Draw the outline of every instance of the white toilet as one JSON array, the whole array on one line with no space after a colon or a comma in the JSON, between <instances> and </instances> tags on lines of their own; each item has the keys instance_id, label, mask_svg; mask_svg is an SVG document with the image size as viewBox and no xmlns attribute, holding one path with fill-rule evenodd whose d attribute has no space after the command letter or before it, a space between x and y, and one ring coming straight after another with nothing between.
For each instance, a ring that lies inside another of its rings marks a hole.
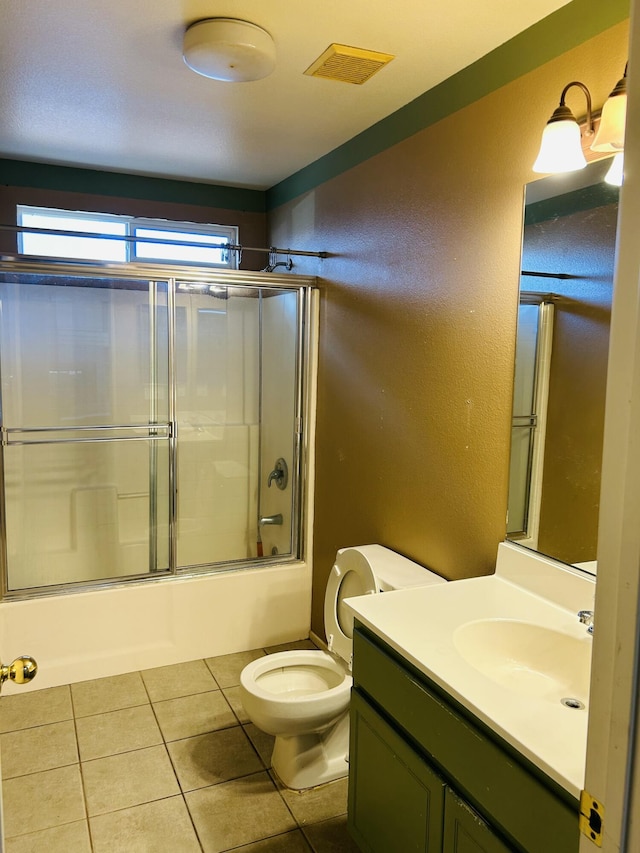
<instances>
[{"instance_id":1,"label":"white toilet","mask_svg":"<svg viewBox=\"0 0 640 853\"><path fill-rule=\"evenodd\" d=\"M353 619L342 602L346 598L410 587L446 582L441 577L379 544L340 549L328 580L325 596L324 615L329 652L317 650L288 651L265 656L247 665L240 676L241 700L249 719L261 730L275 736L272 766L282 782L289 788L306 789L346 776L348 772L349 702L350 698Z\"/></svg>"}]
</instances>

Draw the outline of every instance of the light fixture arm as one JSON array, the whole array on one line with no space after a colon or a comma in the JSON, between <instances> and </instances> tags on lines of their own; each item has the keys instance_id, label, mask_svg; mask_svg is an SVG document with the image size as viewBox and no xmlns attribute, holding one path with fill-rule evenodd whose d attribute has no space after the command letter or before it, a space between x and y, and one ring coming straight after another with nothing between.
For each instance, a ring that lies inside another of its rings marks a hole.
<instances>
[{"instance_id":1,"label":"light fixture arm","mask_svg":"<svg viewBox=\"0 0 640 853\"><path fill-rule=\"evenodd\" d=\"M585 136L594 134L594 128L592 108L592 101L590 92L586 85L579 81L572 81L565 86L561 93L560 104L554 113L551 120L561 120L569 117L573 118L573 115L565 103L566 94L571 87L577 87L581 89L585 95L587 107ZM562 115L555 116L562 110Z\"/></svg>"},{"instance_id":2,"label":"light fixture arm","mask_svg":"<svg viewBox=\"0 0 640 853\"><path fill-rule=\"evenodd\" d=\"M626 94L627 90L627 81L628 61L625 66L623 77L619 80L609 96L610 97L619 95Z\"/></svg>"}]
</instances>

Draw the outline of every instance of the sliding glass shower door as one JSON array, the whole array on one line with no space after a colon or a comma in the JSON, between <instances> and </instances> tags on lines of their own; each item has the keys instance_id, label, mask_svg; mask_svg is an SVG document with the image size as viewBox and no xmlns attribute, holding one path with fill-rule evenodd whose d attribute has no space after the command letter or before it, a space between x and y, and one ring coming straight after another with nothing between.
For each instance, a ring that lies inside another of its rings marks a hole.
<instances>
[{"instance_id":1,"label":"sliding glass shower door","mask_svg":"<svg viewBox=\"0 0 640 853\"><path fill-rule=\"evenodd\" d=\"M6 584L8 591L86 581L142 575L169 570L169 485L168 300L167 282L66 276L16 275L8 273L0 277L1 323L0 365L2 377L3 504L6 533Z\"/></svg>"},{"instance_id":2,"label":"sliding glass shower door","mask_svg":"<svg viewBox=\"0 0 640 853\"><path fill-rule=\"evenodd\" d=\"M299 286L221 283L221 276L147 277L136 271L110 276L103 270L61 273L52 267L40 272L0 271L0 372L1 386L0 521L3 591L7 596L61 588L68 584L95 584L176 573L241 567L263 560L298 557L299 549L304 347L305 289Z\"/></svg>"},{"instance_id":3,"label":"sliding glass shower door","mask_svg":"<svg viewBox=\"0 0 640 853\"><path fill-rule=\"evenodd\" d=\"M225 287L185 281L176 283L175 373L177 438L177 566L183 568L276 555L292 555L294 545L295 497L297 493L297 434L296 425L298 353L298 291L255 287ZM284 459L291 476L284 490L268 477L278 458Z\"/></svg>"}]
</instances>

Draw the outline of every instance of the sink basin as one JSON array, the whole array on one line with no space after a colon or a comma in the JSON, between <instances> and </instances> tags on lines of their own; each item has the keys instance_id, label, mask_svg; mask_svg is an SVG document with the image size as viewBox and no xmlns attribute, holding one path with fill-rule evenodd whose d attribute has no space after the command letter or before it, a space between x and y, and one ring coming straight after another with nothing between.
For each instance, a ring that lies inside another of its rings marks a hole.
<instances>
[{"instance_id":1,"label":"sink basin","mask_svg":"<svg viewBox=\"0 0 640 853\"><path fill-rule=\"evenodd\" d=\"M588 699L592 641L588 635L579 638L538 624L506 619L485 619L466 623L458 627L453 634L454 647L466 662L491 680L519 694L557 702L564 698L575 698L586 705Z\"/></svg>"}]
</instances>

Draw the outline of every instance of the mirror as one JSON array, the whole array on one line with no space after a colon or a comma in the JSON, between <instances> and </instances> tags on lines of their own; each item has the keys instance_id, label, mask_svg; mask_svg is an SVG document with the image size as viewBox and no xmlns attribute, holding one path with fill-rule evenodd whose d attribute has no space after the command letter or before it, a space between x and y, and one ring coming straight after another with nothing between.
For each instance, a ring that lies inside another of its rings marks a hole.
<instances>
[{"instance_id":1,"label":"mirror","mask_svg":"<svg viewBox=\"0 0 640 853\"><path fill-rule=\"evenodd\" d=\"M604 411L619 190L603 181L612 159L608 158L591 163L579 172L545 177L526 186L511 448L507 539L595 573Z\"/></svg>"}]
</instances>

